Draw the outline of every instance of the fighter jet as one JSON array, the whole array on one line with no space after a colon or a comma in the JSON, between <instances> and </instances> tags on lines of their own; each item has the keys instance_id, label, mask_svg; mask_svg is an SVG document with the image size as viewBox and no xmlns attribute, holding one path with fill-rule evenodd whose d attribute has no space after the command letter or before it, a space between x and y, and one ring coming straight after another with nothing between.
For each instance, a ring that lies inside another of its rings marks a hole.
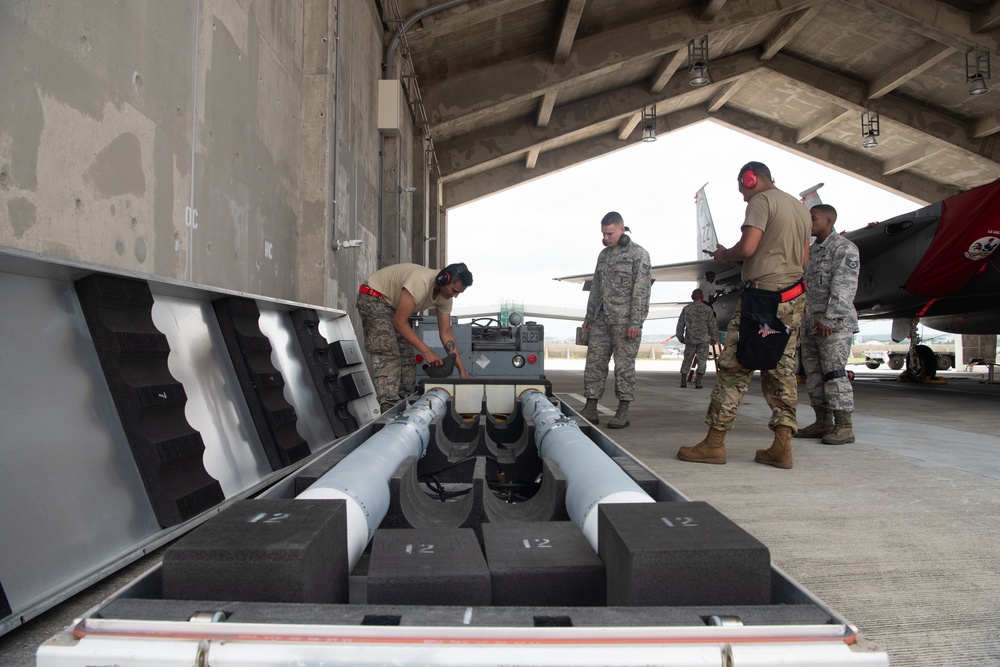
<instances>
[{"instance_id":1,"label":"fighter jet","mask_svg":"<svg viewBox=\"0 0 1000 667\"><path fill-rule=\"evenodd\" d=\"M938 367L934 351L920 343L916 325L920 322L936 330L959 334L1000 334L1000 256L995 252L1000 245L1000 179L916 210L843 234L859 247L861 265L855 305L861 319L893 320L893 340L911 339L906 362L909 374L919 381L934 376ZM713 303L720 330L724 330L739 304L741 267L705 259L691 262L654 266L651 272L654 280L713 283L717 294ZM696 197L699 251L715 250L715 232L703 187ZM817 185L799 195L808 207L820 202ZM588 289L592 274L562 277L555 280L582 283Z\"/></svg>"}]
</instances>

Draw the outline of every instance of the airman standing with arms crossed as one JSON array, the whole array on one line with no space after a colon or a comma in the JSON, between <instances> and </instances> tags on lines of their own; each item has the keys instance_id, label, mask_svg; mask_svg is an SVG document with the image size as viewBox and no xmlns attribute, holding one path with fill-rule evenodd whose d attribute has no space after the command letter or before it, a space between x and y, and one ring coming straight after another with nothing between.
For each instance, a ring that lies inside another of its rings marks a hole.
<instances>
[{"instance_id":1,"label":"airman standing with arms crossed","mask_svg":"<svg viewBox=\"0 0 1000 667\"><path fill-rule=\"evenodd\" d=\"M807 299L808 312L802 329L801 346L802 364L807 376L806 383L812 407L816 414L816 422L800 430L795 438L821 438L824 444L840 445L855 442L852 423L853 389L846 370L853 334L858 331L858 320L854 302L858 286L860 258L857 246L847 238L834 232L837 213L834 206L820 204L811 208L812 234L816 239L811 249L805 277L808 286Z\"/></svg>"},{"instance_id":2,"label":"airman standing with arms crossed","mask_svg":"<svg viewBox=\"0 0 1000 667\"><path fill-rule=\"evenodd\" d=\"M718 374L705 420L709 428L706 437L694 446L680 448L676 457L683 461L720 464L726 463L724 435L734 427L740 405L755 369L760 370L763 393L772 411L769 427L775 434L770 448L757 450L755 457L756 462L784 469L792 468L791 439L796 430L798 338L806 310L805 286L801 278L808 259L811 224L808 211L798 199L776 188L767 165L751 161L739 170L738 188L747 204L740 240L730 249L719 244L711 257L722 262L743 262L741 277L745 284L740 305L727 327L726 344L718 363Z\"/></svg>"},{"instance_id":3,"label":"airman standing with arms crossed","mask_svg":"<svg viewBox=\"0 0 1000 667\"><path fill-rule=\"evenodd\" d=\"M591 288L583 327L589 331L589 338L584 380L586 404L581 416L595 424L599 423L597 405L604 392L611 355L615 360L615 393L619 402L615 416L608 423L609 428L623 428L629 426L628 413L629 403L633 400L635 388L635 360L640 346L642 326L648 314L651 281L649 253L627 235L622 216L616 212L608 212L601 221L602 241L605 247L599 255Z\"/></svg>"},{"instance_id":4,"label":"airman standing with arms crossed","mask_svg":"<svg viewBox=\"0 0 1000 667\"><path fill-rule=\"evenodd\" d=\"M685 345L681 374L680 388L687 387L687 377L694 359L697 358L698 366L695 375L695 388L702 388L702 378L706 370L710 344L718 343L718 329L715 312L709 304L704 301L702 289L694 289L691 295L692 303L684 307L679 316L675 333L678 340Z\"/></svg>"}]
</instances>

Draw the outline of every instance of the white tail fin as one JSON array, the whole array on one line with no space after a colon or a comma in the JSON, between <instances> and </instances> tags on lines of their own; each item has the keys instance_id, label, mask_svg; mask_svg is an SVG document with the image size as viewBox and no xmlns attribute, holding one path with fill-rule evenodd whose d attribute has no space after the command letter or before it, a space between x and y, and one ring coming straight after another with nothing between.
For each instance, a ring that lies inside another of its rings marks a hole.
<instances>
[{"instance_id":1,"label":"white tail fin","mask_svg":"<svg viewBox=\"0 0 1000 667\"><path fill-rule=\"evenodd\" d=\"M706 183L695 195L696 207L697 235L697 251L696 260L702 260L708 258L705 251L714 252L718 246L718 241L712 217L705 192Z\"/></svg>"},{"instance_id":2,"label":"white tail fin","mask_svg":"<svg viewBox=\"0 0 1000 667\"><path fill-rule=\"evenodd\" d=\"M823 202L818 194L819 189L824 186L824 183L819 183L800 193L800 199L808 210L813 207Z\"/></svg>"}]
</instances>

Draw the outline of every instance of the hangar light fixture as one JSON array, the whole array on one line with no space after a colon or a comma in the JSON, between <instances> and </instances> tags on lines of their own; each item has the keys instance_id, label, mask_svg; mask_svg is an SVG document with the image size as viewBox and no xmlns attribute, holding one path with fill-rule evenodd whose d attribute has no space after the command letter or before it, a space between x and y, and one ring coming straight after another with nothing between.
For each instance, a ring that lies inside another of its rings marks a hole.
<instances>
[{"instance_id":1,"label":"hangar light fixture","mask_svg":"<svg viewBox=\"0 0 1000 667\"><path fill-rule=\"evenodd\" d=\"M651 142L656 141L656 106L654 103L649 109L643 108L642 113L642 142Z\"/></svg>"},{"instance_id":2,"label":"hangar light fixture","mask_svg":"<svg viewBox=\"0 0 1000 667\"><path fill-rule=\"evenodd\" d=\"M979 52L978 46L974 51L970 51L966 53L966 76L969 89L969 95L978 95L983 94L989 91L987 86L985 80L990 78L990 55L988 51Z\"/></svg>"},{"instance_id":3,"label":"hangar light fixture","mask_svg":"<svg viewBox=\"0 0 1000 667\"><path fill-rule=\"evenodd\" d=\"M868 149L875 148L878 144L876 138L879 134L879 113L867 110L862 112L861 123L861 133L863 140L863 146Z\"/></svg>"},{"instance_id":4,"label":"hangar light fixture","mask_svg":"<svg viewBox=\"0 0 1000 667\"><path fill-rule=\"evenodd\" d=\"M709 59L708 48L708 36L704 35L699 41L691 40L688 46L688 58L690 79L689 80L690 84L694 86L703 86L711 83L708 72Z\"/></svg>"}]
</instances>

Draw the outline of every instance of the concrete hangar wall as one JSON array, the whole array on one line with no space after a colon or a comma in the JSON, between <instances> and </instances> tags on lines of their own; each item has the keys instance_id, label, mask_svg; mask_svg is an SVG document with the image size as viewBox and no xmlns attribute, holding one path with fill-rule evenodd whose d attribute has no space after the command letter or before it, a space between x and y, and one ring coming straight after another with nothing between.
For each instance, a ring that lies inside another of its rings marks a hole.
<instances>
[{"instance_id":1,"label":"concrete hangar wall","mask_svg":"<svg viewBox=\"0 0 1000 667\"><path fill-rule=\"evenodd\" d=\"M377 84L384 55L383 28L373 0L93 0L50 3L4 0L0 9L0 137L0 250L80 265L352 311L357 280L385 264L424 260L424 244L430 176L424 174L422 141L404 121L398 135L382 138L377 123Z\"/></svg>"}]
</instances>

